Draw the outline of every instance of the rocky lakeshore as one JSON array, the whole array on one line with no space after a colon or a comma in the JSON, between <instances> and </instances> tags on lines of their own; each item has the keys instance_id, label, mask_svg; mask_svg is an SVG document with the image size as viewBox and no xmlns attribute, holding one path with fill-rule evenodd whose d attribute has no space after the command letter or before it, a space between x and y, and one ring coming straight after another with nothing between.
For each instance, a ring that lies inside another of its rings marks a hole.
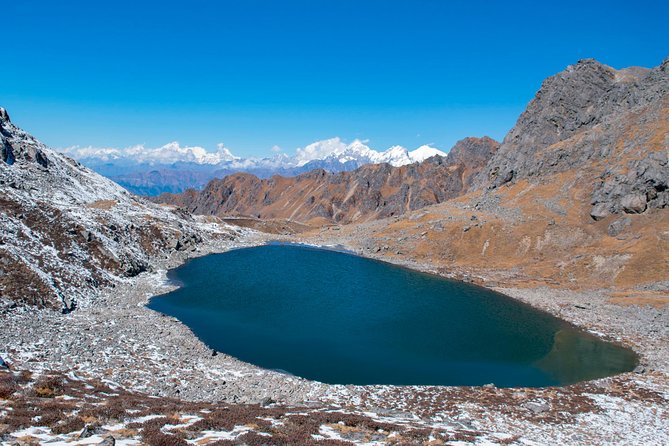
<instances>
[{"instance_id":1,"label":"rocky lakeshore","mask_svg":"<svg viewBox=\"0 0 669 446\"><path fill-rule=\"evenodd\" d=\"M149 310L144 306L150 297L173 289L165 280L166 269L177 266L189 257L260 244L277 237L246 230L238 241L216 241L186 253L179 253L156 264L158 272L141 274L105 291L91 306L63 316L50 310L3 309L0 349L14 371L28 370L35 374L59 372L83 380L94 380L133 392L212 404L261 404L296 410L311 410L315 407L351 414L365 414L375 420L406 427L469 433L471 443L529 444L538 443L663 444L669 437L669 379L667 363L668 351L669 312L666 306L661 308L612 305L596 293L583 294L542 289L497 289L507 294L550 312L609 339L615 339L631 347L640 354L642 362L636 372L561 388L517 389L417 386L348 386L323 384L259 368L210 349L196 338L189 329L178 321ZM434 272L430 265L373 255L377 258L421 270ZM394 444L388 434L372 444ZM344 240L323 239L325 246ZM18 437L4 435L8 445ZM300 241L295 237L280 237L285 241Z\"/></svg>"}]
</instances>

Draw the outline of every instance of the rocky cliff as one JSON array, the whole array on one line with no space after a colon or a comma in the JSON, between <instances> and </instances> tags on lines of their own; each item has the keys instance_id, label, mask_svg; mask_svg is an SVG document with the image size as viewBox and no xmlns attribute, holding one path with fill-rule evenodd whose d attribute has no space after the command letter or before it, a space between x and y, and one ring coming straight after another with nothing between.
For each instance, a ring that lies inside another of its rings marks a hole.
<instances>
[{"instance_id":1,"label":"rocky cliff","mask_svg":"<svg viewBox=\"0 0 669 446\"><path fill-rule=\"evenodd\" d=\"M596 177L590 199L592 218L600 219L610 214L643 212L647 208L663 208L669 205L669 165L667 161L667 108L669 104L669 58L656 68L648 69L636 67L616 70L591 59L580 61L560 73L545 80L540 89L504 140L500 148L476 182L480 188L495 188L507 183L525 179L536 181L553 174L574 170L590 170Z\"/></svg>"},{"instance_id":2,"label":"rocky cliff","mask_svg":"<svg viewBox=\"0 0 669 446\"><path fill-rule=\"evenodd\" d=\"M249 174L234 174L219 180L213 180L200 192L189 190L182 194L164 194L156 198L158 202L176 205L196 214L224 216L251 216L264 219L287 219L316 224L359 222L398 215L462 195L470 189L474 178L497 150L499 143L487 137L481 138L467 138L457 143L447 157L435 156L419 163L396 167L386 164L367 165L350 172L330 173L320 169L290 178L276 176L263 180Z\"/></svg>"},{"instance_id":3,"label":"rocky cliff","mask_svg":"<svg viewBox=\"0 0 669 446\"><path fill-rule=\"evenodd\" d=\"M1 306L22 303L71 311L77 305L87 304L100 286L113 284L124 277L132 276L153 267L153 261L176 251L193 249L203 238L232 237L235 232L229 227L201 223L184 213L171 211L133 196L118 185L44 145L12 123L6 110L0 108L0 210L0 302Z\"/></svg>"}]
</instances>

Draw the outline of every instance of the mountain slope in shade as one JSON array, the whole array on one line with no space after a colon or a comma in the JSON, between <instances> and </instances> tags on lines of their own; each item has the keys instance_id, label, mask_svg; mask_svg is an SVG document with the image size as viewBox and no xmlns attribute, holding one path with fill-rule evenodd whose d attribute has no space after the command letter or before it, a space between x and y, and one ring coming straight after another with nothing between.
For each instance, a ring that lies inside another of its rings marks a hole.
<instances>
[{"instance_id":1,"label":"mountain slope in shade","mask_svg":"<svg viewBox=\"0 0 669 446\"><path fill-rule=\"evenodd\" d=\"M2 189L0 223L0 305L13 301L71 311L76 305L86 305L100 287L153 268L154 260L179 250L194 249L204 238L231 237L235 234L231 228L197 222L188 215L168 210L137 198L118 185L63 155L47 147L11 123L7 112L0 108L0 185Z\"/></svg>"},{"instance_id":2,"label":"mountain slope in shade","mask_svg":"<svg viewBox=\"0 0 669 446\"><path fill-rule=\"evenodd\" d=\"M219 180L213 180L201 191L190 190L180 194L164 194L154 199L158 202L176 205L196 214L224 216L251 216L263 219L289 219L311 224L334 223L347 223L393 216L459 196L468 190L474 178L497 149L499 143L489 138L468 138L457 143L447 157L434 156L422 162L396 167L389 164L369 164L349 172L329 173L321 169L315 170L290 178L277 176L264 180L250 174L234 174ZM406 154L406 151L395 150L392 154ZM424 149L421 154L430 154L430 150Z\"/></svg>"}]
</instances>

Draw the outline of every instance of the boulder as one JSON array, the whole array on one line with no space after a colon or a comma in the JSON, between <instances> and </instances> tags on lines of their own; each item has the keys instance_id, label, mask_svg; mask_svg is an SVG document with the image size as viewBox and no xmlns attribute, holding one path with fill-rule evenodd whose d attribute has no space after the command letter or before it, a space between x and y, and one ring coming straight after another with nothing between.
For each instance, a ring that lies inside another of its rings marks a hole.
<instances>
[{"instance_id":1,"label":"boulder","mask_svg":"<svg viewBox=\"0 0 669 446\"><path fill-rule=\"evenodd\" d=\"M591 210L590 215L596 222L603 219L610 215L609 205L606 203L597 203Z\"/></svg>"},{"instance_id":2,"label":"boulder","mask_svg":"<svg viewBox=\"0 0 669 446\"><path fill-rule=\"evenodd\" d=\"M628 217L626 217L615 221L611 223L608 227L607 233L612 237L618 236L621 233L631 224L631 219Z\"/></svg>"},{"instance_id":3,"label":"boulder","mask_svg":"<svg viewBox=\"0 0 669 446\"><path fill-rule=\"evenodd\" d=\"M86 424L83 429L79 435L79 439L89 438L90 437L97 434L98 433L98 429L95 425L87 424Z\"/></svg>"},{"instance_id":4,"label":"boulder","mask_svg":"<svg viewBox=\"0 0 669 446\"><path fill-rule=\"evenodd\" d=\"M647 199L646 194L636 193L632 193L624 196L621 200L621 205L624 211L629 214L637 214L641 213L645 211L647 207Z\"/></svg>"},{"instance_id":5,"label":"boulder","mask_svg":"<svg viewBox=\"0 0 669 446\"><path fill-rule=\"evenodd\" d=\"M550 410L550 407L546 402L542 401L531 401L524 404L522 405L531 412L536 415L541 414Z\"/></svg>"}]
</instances>

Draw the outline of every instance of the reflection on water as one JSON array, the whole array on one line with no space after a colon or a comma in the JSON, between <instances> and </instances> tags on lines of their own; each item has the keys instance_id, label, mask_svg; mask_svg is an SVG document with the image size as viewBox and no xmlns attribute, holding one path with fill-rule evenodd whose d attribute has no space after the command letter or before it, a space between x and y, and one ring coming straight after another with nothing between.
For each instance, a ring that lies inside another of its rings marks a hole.
<instances>
[{"instance_id":1,"label":"reflection on water","mask_svg":"<svg viewBox=\"0 0 669 446\"><path fill-rule=\"evenodd\" d=\"M568 327L555 332L552 350L545 356L534 364L557 382L566 384L608 376L618 373L622 370L629 370L635 367L637 363L637 357L632 351L612 343L604 342L592 335Z\"/></svg>"}]
</instances>

